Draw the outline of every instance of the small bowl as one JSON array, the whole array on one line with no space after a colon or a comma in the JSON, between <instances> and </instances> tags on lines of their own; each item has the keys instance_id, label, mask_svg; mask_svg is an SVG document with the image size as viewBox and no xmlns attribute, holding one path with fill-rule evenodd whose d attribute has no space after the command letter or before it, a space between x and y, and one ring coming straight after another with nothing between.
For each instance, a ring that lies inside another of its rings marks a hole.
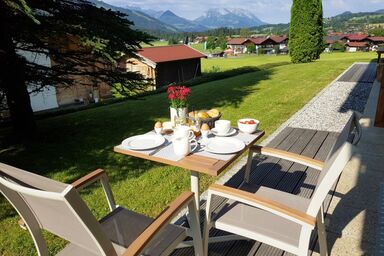
<instances>
[{"instance_id":1,"label":"small bowl","mask_svg":"<svg viewBox=\"0 0 384 256\"><path fill-rule=\"evenodd\" d=\"M240 131L246 133L251 134L255 132L256 132L257 129L260 122L258 122L260 121L255 119L249 118L245 118L238 120L237 124ZM256 123L254 124L247 124L243 122L250 121L252 120Z\"/></svg>"}]
</instances>

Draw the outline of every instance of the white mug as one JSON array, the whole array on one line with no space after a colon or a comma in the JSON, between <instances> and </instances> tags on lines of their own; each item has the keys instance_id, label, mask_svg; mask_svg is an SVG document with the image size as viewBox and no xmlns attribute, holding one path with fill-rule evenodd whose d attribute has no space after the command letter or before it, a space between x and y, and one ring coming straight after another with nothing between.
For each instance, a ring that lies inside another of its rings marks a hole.
<instances>
[{"instance_id":1,"label":"white mug","mask_svg":"<svg viewBox=\"0 0 384 256\"><path fill-rule=\"evenodd\" d=\"M196 149L198 145L196 140L194 139L191 140L187 137L174 137L172 140L173 147L174 149L174 153L179 156L185 156L187 155ZM193 143L195 144L191 150L191 143Z\"/></svg>"},{"instance_id":2,"label":"white mug","mask_svg":"<svg viewBox=\"0 0 384 256\"><path fill-rule=\"evenodd\" d=\"M178 137L176 138L182 137L186 137L190 140L194 139L194 137L195 137L193 132L189 126L182 125L178 125L174 130L174 137Z\"/></svg>"},{"instance_id":3,"label":"white mug","mask_svg":"<svg viewBox=\"0 0 384 256\"><path fill-rule=\"evenodd\" d=\"M216 130L218 134L227 134L230 130L231 126L231 122L228 120L219 120L215 121L215 130Z\"/></svg>"}]
</instances>

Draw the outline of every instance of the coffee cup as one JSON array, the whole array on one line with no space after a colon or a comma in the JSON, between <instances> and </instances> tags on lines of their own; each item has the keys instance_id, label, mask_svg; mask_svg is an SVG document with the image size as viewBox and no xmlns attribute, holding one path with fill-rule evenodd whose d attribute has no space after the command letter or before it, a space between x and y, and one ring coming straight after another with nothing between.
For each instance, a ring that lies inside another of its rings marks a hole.
<instances>
[{"instance_id":1,"label":"coffee cup","mask_svg":"<svg viewBox=\"0 0 384 256\"><path fill-rule=\"evenodd\" d=\"M178 137L176 138L182 137L186 137L190 140L192 140L195 136L193 132L189 126L182 125L178 125L174 130L174 137Z\"/></svg>"},{"instance_id":2,"label":"coffee cup","mask_svg":"<svg viewBox=\"0 0 384 256\"><path fill-rule=\"evenodd\" d=\"M174 151L175 154L179 156L185 156L187 155L196 149L198 145L196 140L194 139L191 140L187 137L174 137L172 140L173 147ZM191 150L191 143L193 143L195 144Z\"/></svg>"},{"instance_id":3,"label":"coffee cup","mask_svg":"<svg viewBox=\"0 0 384 256\"><path fill-rule=\"evenodd\" d=\"M216 130L218 134L227 134L230 130L231 126L231 122L228 120L219 120L215 121L215 130Z\"/></svg>"}]
</instances>

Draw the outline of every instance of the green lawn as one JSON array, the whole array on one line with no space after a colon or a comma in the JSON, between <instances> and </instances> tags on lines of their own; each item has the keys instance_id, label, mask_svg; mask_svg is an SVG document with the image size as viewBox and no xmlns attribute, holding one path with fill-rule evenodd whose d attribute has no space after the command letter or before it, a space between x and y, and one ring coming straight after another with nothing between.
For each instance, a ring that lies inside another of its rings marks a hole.
<instances>
[{"instance_id":1,"label":"green lawn","mask_svg":"<svg viewBox=\"0 0 384 256\"><path fill-rule=\"evenodd\" d=\"M161 46L168 46L168 41L152 41L152 45L146 44L144 43L140 45L145 48L146 47Z\"/></svg>"},{"instance_id":2,"label":"green lawn","mask_svg":"<svg viewBox=\"0 0 384 256\"><path fill-rule=\"evenodd\" d=\"M203 72L211 71L213 66L219 67L221 71L230 69L237 68L244 66L259 66L267 64L291 64L289 56L281 55L276 56L272 55L249 55L245 54L238 57L229 57L225 59L219 58L203 59L202 64ZM363 53L360 52L356 53L342 53L322 54L321 57L320 62L339 62L343 63L346 62L350 63L355 61L364 60L368 60L374 58L376 58L376 54L372 52L368 53Z\"/></svg>"},{"instance_id":3,"label":"green lawn","mask_svg":"<svg viewBox=\"0 0 384 256\"><path fill-rule=\"evenodd\" d=\"M38 121L38 133L35 142L24 145L13 145L7 148L0 149L0 161L14 165L65 182L70 182L99 167L103 168L107 171L118 204L139 212L152 216L156 215L182 191L189 189L189 175L187 171L118 154L113 152L113 146L118 144L126 137L146 132L152 128L156 120L166 120L169 115L169 106L165 93L134 101L128 101ZM307 64L289 64L289 56L247 56L240 58L203 60L203 70L209 70L211 66L219 66L222 71L243 66L259 66L262 70L231 78L203 84L193 87L189 105L195 109L216 107L223 112L223 118L231 120L234 125L236 120L243 117L253 117L261 120L261 128L266 130L266 137L355 61L368 61L376 57L374 53L341 54L323 55L319 61ZM28 233L18 227L16 213L4 199L0 197L0 255L35 255L35 249ZM102 190L95 186L81 193L97 217L106 213L108 209ZM48 234L50 252L55 253L64 245L63 241ZM202 174L200 190L205 190L215 179Z\"/></svg>"}]
</instances>

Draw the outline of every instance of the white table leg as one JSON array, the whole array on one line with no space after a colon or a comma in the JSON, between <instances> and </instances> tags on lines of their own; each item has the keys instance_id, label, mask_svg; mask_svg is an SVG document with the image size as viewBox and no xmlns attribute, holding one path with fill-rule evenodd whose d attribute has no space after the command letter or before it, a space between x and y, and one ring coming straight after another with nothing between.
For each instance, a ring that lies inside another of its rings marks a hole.
<instances>
[{"instance_id":1,"label":"white table leg","mask_svg":"<svg viewBox=\"0 0 384 256\"><path fill-rule=\"evenodd\" d=\"M194 194L195 197L196 207L198 215L199 217L199 206L200 202L199 201L200 197L199 190L199 173L195 171L191 171L191 190Z\"/></svg>"}]
</instances>

